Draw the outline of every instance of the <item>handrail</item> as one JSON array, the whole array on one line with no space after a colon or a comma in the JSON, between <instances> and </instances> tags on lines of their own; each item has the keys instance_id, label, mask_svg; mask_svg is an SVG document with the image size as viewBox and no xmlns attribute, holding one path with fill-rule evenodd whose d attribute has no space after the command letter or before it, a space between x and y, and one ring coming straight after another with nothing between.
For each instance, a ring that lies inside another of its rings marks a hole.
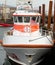
<instances>
[{"instance_id":1,"label":"handrail","mask_svg":"<svg viewBox=\"0 0 55 65\"><path fill-rule=\"evenodd\" d=\"M39 29L41 30L39 31L43 34L40 35L46 35L44 36L51 35L53 38L53 32L50 30Z\"/></svg>"}]
</instances>

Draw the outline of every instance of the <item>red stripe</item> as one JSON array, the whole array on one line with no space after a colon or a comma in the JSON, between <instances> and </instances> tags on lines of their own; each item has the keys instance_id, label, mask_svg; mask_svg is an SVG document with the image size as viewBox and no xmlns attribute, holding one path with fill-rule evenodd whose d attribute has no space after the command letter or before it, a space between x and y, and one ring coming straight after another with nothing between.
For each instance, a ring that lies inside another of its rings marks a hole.
<instances>
[{"instance_id":1,"label":"red stripe","mask_svg":"<svg viewBox=\"0 0 55 65\"><path fill-rule=\"evenodd\" d=\"M27 44L26 46L26 44L18 45L19 44L15 45L11 45L3 44L3 47L10 47L14 48L12 47L21 48L50 48L54 46L52 45L31 45Z\"/></svg>"},{"instance_id":2,"label":"red stripe","mask_svg":"<svg viewBox=\"0 0 55 65\"><path fill-rule=\"evenodd\" d=\"M24 15L19 14L21 15L17 14L13 14L13 16L41 16L41 14L37 15L38 14L34 15L26 15L22 14Z\"/></svg>"}]
</instances>

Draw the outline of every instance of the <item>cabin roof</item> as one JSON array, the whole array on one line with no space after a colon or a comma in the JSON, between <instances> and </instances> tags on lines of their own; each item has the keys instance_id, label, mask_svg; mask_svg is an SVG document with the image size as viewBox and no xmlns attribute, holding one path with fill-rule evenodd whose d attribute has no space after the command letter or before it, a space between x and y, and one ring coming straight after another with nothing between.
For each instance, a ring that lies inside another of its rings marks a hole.
<instances>
[{"instance_id":1,"label":"cabin roof","mask_svg":"<svg viewBox=\"0 0 55 65\"><path fill-rule=\"evenodd\" d=\"M17 11L13 13L13 16L41 16L41 14L37 12L33 12L27 11Z\"/></svg>"}]
</instances>

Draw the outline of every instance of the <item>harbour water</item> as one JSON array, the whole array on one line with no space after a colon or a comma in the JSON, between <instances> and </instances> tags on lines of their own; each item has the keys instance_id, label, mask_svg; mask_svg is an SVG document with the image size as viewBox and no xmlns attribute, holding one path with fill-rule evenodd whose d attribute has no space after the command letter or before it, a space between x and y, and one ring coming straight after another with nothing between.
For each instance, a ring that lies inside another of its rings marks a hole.
<instances>
[{"instance_id":1,"label":"harbour water","mask_svg":"<svg viewBox=\"0 0 55 65\"><path fill-rule=\"evenodd\" d=\"M3 48L3 47L0 46L0 65L3 65L4 61L6 57L6 53Z\"/></svg>"},{"instance_id":2,"label":"harbour water","mask_svg":"<svg viewBox=\"0 0 55 65\"><path fill-rule=\"evenodd\" d=\"M0 65L3 65L4 62L6 57L6 53L2 46L0 46ZM0 40L2 40L5 32L9 30L10 30L11 27L0 27Z\"/></svg>"},{"instance_id":3,"label":"harbour water","mask_svg":"<svg viewBox=\"0 0 55 65\"><path fill-rule=\"evenodd\" d=\"M12 28L13 27L0 27L0 40L4 39L3 38L4 33Z\"/></svg>"},{"instance_id":4,"label":"harbour water","mask_svg":"<svg viewBox=\"0 0 55 65\"><path fill-rule=\"evenodd\" d=\"M55 65L55 46L51 49L50 53L48 53L45 57L44 55L44 60L39 64L37 65L47 65L52 64L50 65ZM2 46L0 46L0 65L3 65L4 62L6 57L6 53ZM5 32L11 29L13 27L0 27L0 40L2 40ZM18 65L16 64L14 64L14 65ZM12 64L12 65L13 65L13 64Z\"/></svg>"}]
</instances>

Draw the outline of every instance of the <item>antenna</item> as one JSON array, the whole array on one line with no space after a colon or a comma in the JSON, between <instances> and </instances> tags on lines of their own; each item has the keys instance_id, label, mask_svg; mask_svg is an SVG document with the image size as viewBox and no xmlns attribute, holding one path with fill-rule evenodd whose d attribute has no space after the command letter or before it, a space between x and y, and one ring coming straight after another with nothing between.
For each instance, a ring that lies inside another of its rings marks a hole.
<instances>
[{"instance_id":1,"label":"antenna","mask_svg":"<svg viewBox=\"0 0 55 65\"><path fill-rule=\"evenodd\" d=\"M32 5L31 0L24 0L26 1L22 0L16 0L16 5L18 10L18 7L24 7L25 10L25 8L24 4L26 4L27 8L28 8L28 7L33 9ZM27 7L27 5L28 5L28 6Z\"/></svg>"},{"instance_id":2,"label":"antenna","mask_svg":"<svg viewBox=\"0 0 55 65\"><path fill-rule=\"evenodd\" d=\"M31 7L33 11L33 7L31 1L28 1L28 3Z\"/></svg>"}]
</instances>

